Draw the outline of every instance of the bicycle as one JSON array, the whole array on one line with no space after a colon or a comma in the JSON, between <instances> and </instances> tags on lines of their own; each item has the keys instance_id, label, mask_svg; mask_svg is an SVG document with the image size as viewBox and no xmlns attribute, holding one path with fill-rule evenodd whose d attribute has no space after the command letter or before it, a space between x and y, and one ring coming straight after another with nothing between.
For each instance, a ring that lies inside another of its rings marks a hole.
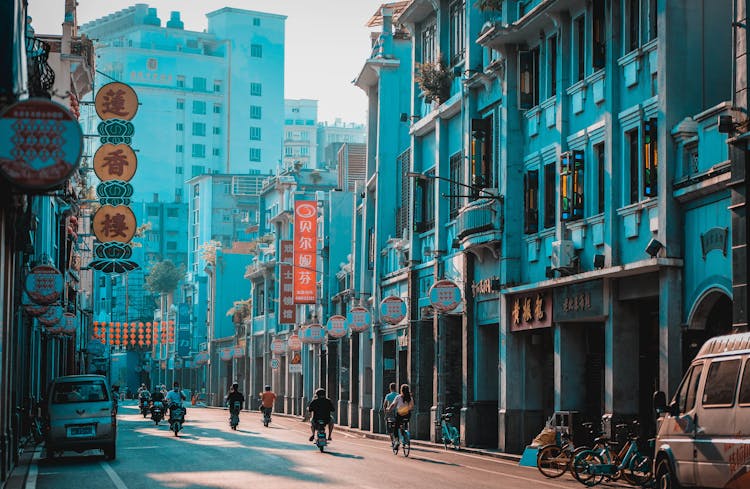
<instances>
[{"instance_id":1,"label":"bicycle","mask_svg":"<svg viewBox=\"0 0 750 489\"><path fill-rule=\"evenodd\" d=\"M447 450L450 444L455 450L460 450L460 434L458 429L448 422L454 417L453 408L447 408L445 413L440 416L441 422L440 424L441 428L441 435L445 450Z\"/></svg>"},{"instance_id":2,"label":"bicycle","mask_svg":"<svg viewBox=\"0 0 750 489\"><path fill-rule=\"evenodd\" d=\"M392 448L394 455L397 455L399 450L399 444L400 446L404 457L408 457L410 453L410 443L409 420L405 418L401 421L398 432L398 436L394 435L392 428L395 423L394 419L390 425L391 429L389 431L391 438Z\"/></svg>"},{"instance_id":3,"label":"bicycle","mask_svg":"<svg viewBox=\"0 0 750 489\"><path fill-rule=\"evenodd\" d=\"M544 446L537 452L537 468L543 475L549 478L556 478L561 476L568 470L572 471L572 465L575 455L584 450L589 449L586 447L575 447L568 433L563 432L559 434L562 444L557 443Z\"/></svg>"},{"instance_id":4,"label":"bicycle","mask_svg":"<svg viewBox=\"0 0 750 489\"><path fill-rule=\"evenodd\" d=\"M29 421L30 433L35 443L38 444L44 440L43 425L39 415L40 406L37 400L33 396L29 398L29 407L27 415Z\"/></svg>"}]
</instances>

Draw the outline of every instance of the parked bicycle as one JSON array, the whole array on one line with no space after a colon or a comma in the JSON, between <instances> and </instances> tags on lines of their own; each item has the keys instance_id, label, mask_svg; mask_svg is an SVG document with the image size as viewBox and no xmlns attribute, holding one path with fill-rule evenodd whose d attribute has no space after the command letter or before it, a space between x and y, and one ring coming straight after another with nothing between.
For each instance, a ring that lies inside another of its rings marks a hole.
<instances>
[{"instance_id":1,"label":"parked bicycle","mask_svg":"<svg viewBox=\"0 0 750 489\"><path fill-rule=\"evenodd\" d=\"M559 434L559 441L554 444L550 444L543 447L537 452L537 469L544 475L549 478L556 478L561 476L568 470L572 471L572 463L576 454L584 450L588 450L588 447L575 447L569 433L563 432Z\"/></svg>"},{"instance_id":2,"label":"parked bicycle","mask_svg":"<svg viewBox=\"0 0 750 489\"><path fill-rule=\"evenodd\" d=\"M460 434L458 429L450 423L454 415L453 408L451 407L446 409L445 413L441 415L441 435L445 450L447 450L450 444L454 449L459 450L460 448Z\"/></svg>"},{"instance_id":3,"label":"parked bicycle","mask_svg":"<svg viewBox=\"0 0 750 489\"><path fill-rule=\"evenodd\" d=\"M29 423L30 433L35 443L38 444L44 440L43 425L40 414L41 408L40 404L32 395L29 399L29 405L27 415Z\"/></svg>"}]
</instances>

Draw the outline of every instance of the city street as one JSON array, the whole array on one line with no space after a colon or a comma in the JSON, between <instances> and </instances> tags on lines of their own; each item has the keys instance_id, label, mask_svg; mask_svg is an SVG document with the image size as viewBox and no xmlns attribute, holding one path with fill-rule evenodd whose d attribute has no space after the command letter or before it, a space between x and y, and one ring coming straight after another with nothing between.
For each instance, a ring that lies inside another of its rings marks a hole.
<instances>
[{"instance_id":1,"label":"city street","mask_svg":"<svg viewBox=\"0 0 750 489\"><path fill-rule=\"evenodd\" d=\"M345 432L334 432L333 440L323 455L308 440L307 424L291 418L274 417L271 427L264 429L258 413L243 412L237 433L231 431L226 420L228 413L222 409L189 408L186 426L176 439L163 421L158 427L138 415L134 402L128 402L120 409L117 460L109 462L96 451L79 454L67 451L64 457L49 461L43 458L35 460L27 488L126 489L155 488L246 488L262 483L275 488L337 487L358 488L406 487L415 488L458 487L489 488L568 488L581 486L567 475L558 480L544 479L535 469L519 467L513 462L478 455L414 446L409 458L394 456L387 442L362 438Z\"/></svg>"}]
</instances>

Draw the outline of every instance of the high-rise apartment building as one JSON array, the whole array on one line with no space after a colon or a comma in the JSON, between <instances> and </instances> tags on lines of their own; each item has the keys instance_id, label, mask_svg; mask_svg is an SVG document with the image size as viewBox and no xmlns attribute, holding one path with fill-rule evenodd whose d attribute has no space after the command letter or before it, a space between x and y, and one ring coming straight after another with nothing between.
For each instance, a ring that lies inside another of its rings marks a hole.
<instances>
[{"instance_id":1,"label":"high-rise apartment building","mask_svg":"<svg viewBox=\"0 0 750 489\"><path fill-rule=\"evenodd\" d=\"M318 101L305 99L285 99L284 104L284 145L283 168L317 168L317 111Z\"/></svg>"}]
</instances>

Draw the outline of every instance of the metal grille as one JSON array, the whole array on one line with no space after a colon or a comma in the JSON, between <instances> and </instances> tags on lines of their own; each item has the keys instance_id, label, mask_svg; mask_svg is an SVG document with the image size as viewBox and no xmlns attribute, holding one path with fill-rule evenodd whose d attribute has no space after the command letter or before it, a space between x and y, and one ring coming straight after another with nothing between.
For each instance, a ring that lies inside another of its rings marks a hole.
<instances>
[{"instance_id":1,"label":"metal grille","mask_svg":"<svg viewBox=\"0 0 750 489\"><path fill-rule=\"evenodd\" d=\"M47 63L50 50L50 45L38 38L32 37L26 37L26 44L28 71L28 88L30 97L40 97L51 98L50 91L54 85L55 77L55 73Z\"/></svg>"}]
</instances>

